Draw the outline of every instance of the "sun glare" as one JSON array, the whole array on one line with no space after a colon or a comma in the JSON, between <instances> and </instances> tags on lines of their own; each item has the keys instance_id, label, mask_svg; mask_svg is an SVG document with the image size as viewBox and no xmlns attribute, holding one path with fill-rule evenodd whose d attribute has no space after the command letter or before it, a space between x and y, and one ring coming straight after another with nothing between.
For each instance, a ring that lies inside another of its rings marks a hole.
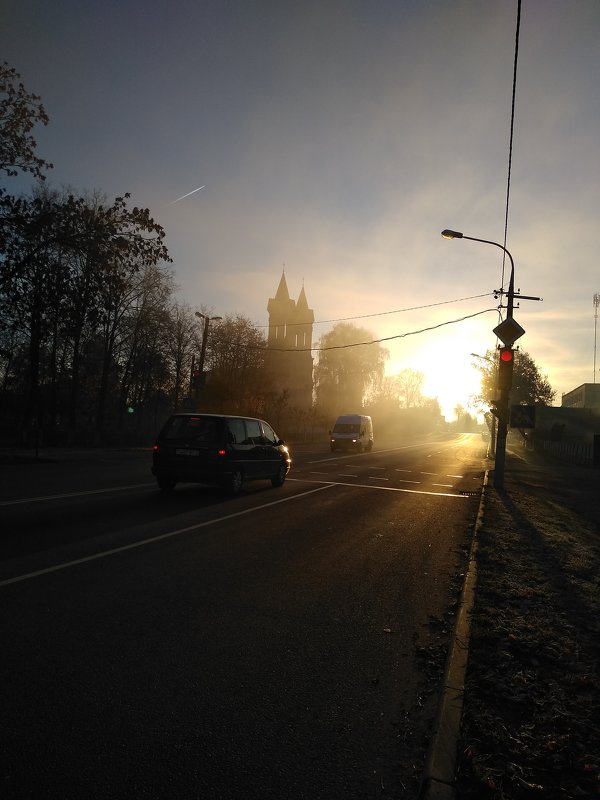
<instances>
[{"instance_id":1,"label":"sun glare","mask_svg":"<svg viewBox=\"0 0 600 800\"><path fill-rule=\"evenodd\" d=\"M449 423L456 418L455 408L459 405L473 415L477 414L470 398L480 392L481 375L474 365L475 360L471 354L472 349L467 340L459 340L445 346L442 353L438 344L427 345L415 351L409 359L404 358L400 361L388 362L386 374L394 375L407 367L424 374L422 393L425 397L437 398L443 415Z\"/></svg>"}]
</instances>

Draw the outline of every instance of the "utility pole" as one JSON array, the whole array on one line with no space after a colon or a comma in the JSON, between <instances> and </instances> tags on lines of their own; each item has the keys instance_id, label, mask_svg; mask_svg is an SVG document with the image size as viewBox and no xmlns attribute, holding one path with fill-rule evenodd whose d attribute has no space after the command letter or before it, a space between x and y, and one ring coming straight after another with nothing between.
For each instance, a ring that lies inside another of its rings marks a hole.
<instances>
[{"instance_id":1,"label":"utility pole","mask_svg":"<svg viewBox=\"0 0 600 800\"><path fill-rule=\"evenodd\" d=\"M542 298L523 295L519 292L515 293L515 269L513 257L506 247L494 241L467 236L461 232L446 229L441 232L442 237L446 239L463 239L492 245L502 250L510 260L511 269L508 290L500 289L498 294L507 296L506 319L492 330L505 346L499 349L498 376L499 397L496 405L496 415L498 419L494 476L494 487L498 489L504 489L504 479L507 437L510 413L509 402L509 397L512 384L512 376L514 357L514 351L512 347L515 341L526 332L514 319L514 305L515 295L519 299L539 300Z\"/></svg>"},{"instance_id":2,"label":"utility pole","mask_svg":"<svg viewBox=\"0 0 600 800\"><path fill-rule=\"evenodd\" d=\"M596 383L596 353L597 331L598 312L598 308L600 304L600 293L595 293L593 297L594 309L595 309L594 318L594 355L593 378L593 383Z\"/></svg>"},{"instance_id":3,"label":"utility pole","mask_svg":"<svg viewBox=\"0 0 600 800\"><path fill-rule=\"evenodd\" d=\"M199 396L201 391L204 387L205 381L204 368L208 335L209 325L211 321L218 321L222 320L222 316L215 316L211 317L200 312L195 312L195 316L199 319L203 319L204 323L200 357L198 368L198 375L196 381L196 403L199 403Z\"/></svg>"}]
</instances>

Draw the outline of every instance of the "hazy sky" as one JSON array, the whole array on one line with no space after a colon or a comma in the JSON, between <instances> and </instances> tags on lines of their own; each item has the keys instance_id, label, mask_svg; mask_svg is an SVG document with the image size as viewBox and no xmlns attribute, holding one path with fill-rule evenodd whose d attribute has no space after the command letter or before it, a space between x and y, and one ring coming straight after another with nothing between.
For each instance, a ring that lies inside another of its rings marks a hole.
<instances>
[{"instance_id":1,"label":"hazy sky","mask_svg":"<svg viewBox=\"0 0 600 800\"><path fill-rule=\"evenodd\" d=\"M439 232L448 226L474 237L503 242L507 181L517 0L16 0L0 0L0 57L18 70L28 90L40 94L51 120L48 128L35 130L39 155L55 163L50 183L84 192L101 189L110 199L127 191L164 226L182 299L220 314L242 313L258 324L267 324L267 298L274 296L284 266L291 297L296 299L303 285L317 322L352 317L378 339L390 336L388 373L410 366L426 373L425 393L439 398L448 416L456 402L465 403L478 382L470 354L495 347L496 310L419 335L410 333L498 307L492 293L502 282L502 250L478 242L442 240ZM515 260L516 288L544 302L522 301L514 316L527 331L519 342L548 376L560 404L561 394L594 379L594 294L600 291L600 0L522 0L507 246ZM315 343L333 324L315 324Z\"/></svg>"}]
</instances>

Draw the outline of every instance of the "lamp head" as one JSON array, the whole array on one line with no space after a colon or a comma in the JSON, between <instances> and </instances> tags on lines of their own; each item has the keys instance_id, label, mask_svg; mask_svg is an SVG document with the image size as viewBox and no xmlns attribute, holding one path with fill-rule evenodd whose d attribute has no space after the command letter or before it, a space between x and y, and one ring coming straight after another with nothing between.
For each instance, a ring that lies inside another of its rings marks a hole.
<instances>
[{"instance_id":1,"label":"lamp head","mask_svg":"<svg viewBox=\"0 0 600 800\"><path fill-rule=\"evenodd\" d=\"M463 238L463 233L455 231L448 229L446 229L441 232L441 236L446 239Z\"/></svg>"}]
</instances>

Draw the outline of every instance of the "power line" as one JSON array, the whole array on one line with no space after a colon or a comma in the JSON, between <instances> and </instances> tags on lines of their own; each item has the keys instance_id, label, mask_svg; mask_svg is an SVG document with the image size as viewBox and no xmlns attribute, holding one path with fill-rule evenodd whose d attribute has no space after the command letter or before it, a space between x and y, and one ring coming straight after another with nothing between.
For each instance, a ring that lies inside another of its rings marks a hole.
<instances>
[{"instance_id":1,"label":"power line","mask_svg":"<svg viewBox=\"0 0 600 800\"><path fill-rule=\"evenodd\" d=\"M461 302L473 299L479 299L490 296L495 296L494 292L487 293L471 296L450 300L399 309L356 316L316 321L312 323L313 325L324 324L370 318L375 317L425 309L443 305ZM307 323L287 323L286 327L302 326ZM257 325L256 328L268 328L272 326L268 325Z\"/></svg>"},{"instance_id":2,"label":"power line","mask_svg":"<svg viewBox=\"0 0 600 800\"><path fill-rule=\"evenodd\" d=\"M449 325L458 323L492 311L497 312L498 308L489 308L484 310L456 319L440 323L417 330L378 339L366 342L360 342L341 345L335 345L324 347L298 348L272 348L274 347L260 348L273 352L310 352L315 351L319 352L337 349L343 349L355 347L372 345L396 339L404 338L409 336L416 335Z\"/></svg>"},{"instance_id":3,"label":"power line","mask_svg":"<svg viewBox=\"0 0 600 800\"><path fill-rule=\"evenodd\" d=\"M514 130L515 110L516 86L520 29L521 7L521 0L518 0L514 58L511 109L511 116L509 146L507 185L505 214L504 235L504 249L507 245L507 239L510 193ZM504 253L502 268L502 286L504 286L504 276L506 253Z\"/></svg>"}]
</instances>

